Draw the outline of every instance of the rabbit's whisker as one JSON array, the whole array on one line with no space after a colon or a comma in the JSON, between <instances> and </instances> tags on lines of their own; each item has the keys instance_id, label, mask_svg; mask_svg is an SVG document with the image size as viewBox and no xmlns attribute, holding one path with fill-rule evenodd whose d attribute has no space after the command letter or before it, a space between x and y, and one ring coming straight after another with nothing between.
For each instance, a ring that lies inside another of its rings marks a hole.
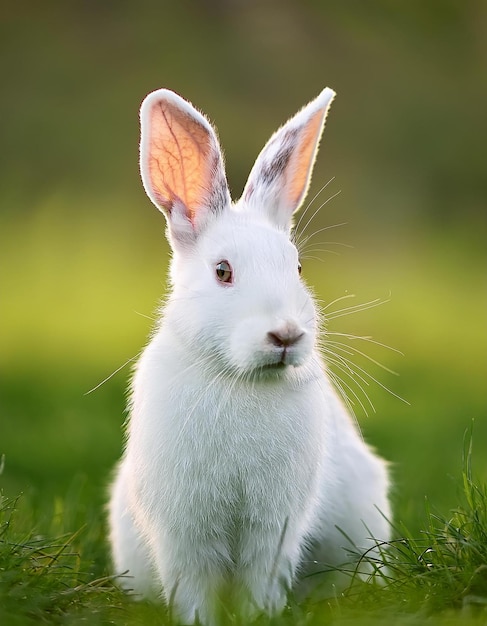
<instances>
[{"instance_id":1,"label":"rabbit's whisker","mask_svg":"<svg viewBox=\"0 0 487 626\"><path fill-rule=\"evenodd\" d=\"M322 208L341 193L341 191L339 190L330 196L322 203L320 205L314 212L311 216L306 223L304 227L301 228L301 235L303 235L304 234L314 218L319 212Z\"/></svg>"},{"instance_id":2,"label":"rabbit's whisker","mask_svg":"<svg viewBox=\"0 0 487 626\"><path fill-rule=\"evenodd\" d=\"M301 236L303 236L312 221L322 208L341 193L341 191L339 190L328 198L316 209L308 220L305 225L301 230L297 239L298 241Z\"/></svg>"},{"instance_id":3,"label":"rabbit's whisker","mask_svg":"<svg viewBox=\"0 0 487 626\"><path fill-rule=\"evenodd\" d=\"M324 242L316 243L313 242L306 246L300 248L300 257L311 252L332 252L323 246L331 245L349 248L354 248L351 245L340 242L328 241Z\"/></svg>"},{"instance_id":4,"label":"rabbit's whisker","mask_svg":"<svg viewBox=\"0 0 487 626\"><path fill-rule=\"evenodd\" d=\"M352 348L347 344L340 342L329 340L325 336L325 342L324 342L326 346L333 346L334 348L352 356L358 354L363 357L367 359L385 371L393 375L398 376L399 374L368 355L362 351L356 348Z\"/></svg>"},{"instance_id":5,"label":"rabbit's whisker","mask_svg":"<svg viewBox=\"0 0 487 626\"><path fill-rule=\"evenodd\" d=\"M148 315L135 310L134 313L135 313L140 316L149 320L154 323L157 322L158 317L157 319L155 316Z\"/></svg>"},{"instance_id":6,"label":"rabbit's whisker","mask_svg":"<svg viewBox=\"0 0 487 626\"><path fill-rule=\"evenodd\" d=\"M326 305L322 307L322 311L324 311L338 302L348 299L355 298L355 294L348 294L341 296L328 303L326 303ZM320 303L325 303L325 301L321 299L316 300Z\"/></svg>"},{"instance_id":7,"label":"rabbit's whisker","mask_svg":"<svg viewBox=\"0 0 487 626\"><path fill-rule=\"evenodd\" d=\"M328 355L332 355L336 358L340 358L342 362L347 362L350 366L363 373L367 377L391 395L395 397L404 403L410 406L410 403L406 400L394 392L369 373L364 369L355 363L351 362L350 360L343 356L337 355L336 353L325 347L324 352ZM377 361L365 354L360 352L357 352L381 368L394 374L397 374L391 370Z\"/></svg>"},{"instance_id":8,"label":"rabbit's whisker","mask_svg":"<svg viewBox=\"0 0 487 626\"><path fill-rule=\"evenodd\" d=\"M344 308L330 313L326 316L329 321L334 319L355 313L364 311L388 303L390 299L385 300L377 299L364 303Z\"/></svg>"},{"instance_id":9,"label":"rabbit's whisker","mask_svg":"<svg viewBox=\"0 0 487 626\"><path fill-rule=\"evenodd\" d=\"M346 363L341 359L336 357L333 353L328 352L328 356L327 361L333 365L338 370L351 379L358 387L365 397L371 408L374 413L376 412L375 408L370 398L363 387L357 379L358 378L364 382L367 386L370 384L359 375ZM364 411L366 416L369 416L365 406L361 401L359 397L352 388L344 380L341 376L341 384L345 385L357 400Z\"/></svg>"},{"instance_id":10,"label":"rabbit's whisker","mask_svg":"<svg viewBox=\"0 0 487 626\"><path fill-rule=\"evenodd\" d=\"M300 256L301 260L316 260L322 263L326 262L325 261L324 259L313 255L309 255L307 254L303 256ZM338 257L339 254L337 252L333 251L326 251L329 252L330 254L337 255Z\"/></svg>"},{"instance_id":11,"label":"rabbit's whisker","mask_svg":"<svg viewBox=\"0 0 487 626\"><path fill-rule=\"evenodd\" d=\"M400 351L388 345L377 341L368 336L361 336L347 333L326 331L328 335L344 337L353 340L359 340L371 343L392 351L402 356L405 354Z\"/></svg>"},{"instance_id":12,"label":"rabbit's whisker","mask_svg":"<svg viewBox=\"0 0 487 626\"><path fill-rule=\"evenodd\" d=\"M331 225L320 228L306 236L300 235L299 238L293 239L293 240L299 251L303 247L314 237L322 232L332 229L347 225L347 222L342 222L340 223Z\"/></svg>"},{"instance_id":13,"label":"rabbit's whisker","mask_svg":"<svg viewBox=\"0 0 487 626\"><path fill-rule=\"evenodd\" d=\"M328 185L335 180L335 176L334 176L326 182L313 197L308 203L306 207L302 212L293 230L295 233L299 232L299 228L302 221L308 211L311 207L314 202L319 196L328 186Z\"/></svg>"},{"instance_id":14,"label":"rabbit's whisker","mask_svg":"<svg viewBox=\"0 0 487 626\"><path fill-rule=\"evenodd\" d=\"M88 395L92 393L98 389L123 369L130 363L134 362L138 359L141 354L141 351L134 356L130 358L126 361L108 376L94 387L82 395Z\"/></svg>"},{"instance_id":15,"label":"rabbit's whisker","mask_svg":"<svg viewBox=\"0 0 487 626\"><path fill-rule=\"evenodd\" d=\"M334 386L338 391L342 399L350 413L353 417L355 423L358 423L355 411L354 409L355 403L350 397L348 393L346 392L345 387L349 388L352 395L356 396L355 392L347 385L343 381L336 373L328 369L327 372ZM362 404L358 398L357 397L358 404ZM367 414L365 407L364 409L365 413Z\"/></svg>"},{"instance_id":16,"label":"rabbit's whisker","mask_svg":"<svg viewBox=\"0 0 487 626\"><path fill-rule=\"evenodd\" d=\"M367 376L369 376L363 369L355 364L349 359L343 356L338 354L332 350L325 347L323 349L323 353L333 358L335 363L340 363L345 368L346 368L350 375L355 376L361 380L365 385L370 386L370 383L358 372L361 371ZM330 362L328 358L327 357L327 361Z\"/></svg>"}]
</instances>

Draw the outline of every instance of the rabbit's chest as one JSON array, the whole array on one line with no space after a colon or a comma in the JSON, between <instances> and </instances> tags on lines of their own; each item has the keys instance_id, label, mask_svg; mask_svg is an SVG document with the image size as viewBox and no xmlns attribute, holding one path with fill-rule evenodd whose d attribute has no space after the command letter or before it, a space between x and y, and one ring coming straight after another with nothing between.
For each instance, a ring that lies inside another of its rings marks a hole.
<instances>
[{"instance_id":1,"label":"rabbit's chest","mask_svg":"<svg viewBox=\"0 0 487 626\"><path fill-rule=\"evenodd\" d=\"M312 414L308 414L301 401L291 395L285 396L269 392L253 396L248 393L235 393L231 397L227 394L204 394L196 405L189 397L186 403L182 400L179 415L169 416L171 435L167 434L171 446L179 442L202 467L211 463L220 464L228 462L229 468L234 468L240 475L258 467L262 469L275 463L280 465L295 464L300 457L310 455L320 439L321 426ZM173 440L173 433L177 433L176 440Z\"/></svg>"},{"instance_id":2,"label":"rabbit's chest","mask_svg":"<svg viewBox=\"0 0 487 626\"><path fill-rule=\"evenodd\" d=\"M238 511L242 509L257 511L261 506L300 506L299 499L313 490L324 456L324 443L323 421L291 394L263 393L259 395L235 392L233 396L211 393L189 393L186 387L186 394L179 394L177 404L172 400L167 404L172 408L152 416L153 429L141 428L141 432L151 432L151 437L146 439L145 471L156 474L156 483L161 486L158 496L170 507L177 502L184 501L197 508L201 502L207 508Z\"/></svg>"}]
</instances>

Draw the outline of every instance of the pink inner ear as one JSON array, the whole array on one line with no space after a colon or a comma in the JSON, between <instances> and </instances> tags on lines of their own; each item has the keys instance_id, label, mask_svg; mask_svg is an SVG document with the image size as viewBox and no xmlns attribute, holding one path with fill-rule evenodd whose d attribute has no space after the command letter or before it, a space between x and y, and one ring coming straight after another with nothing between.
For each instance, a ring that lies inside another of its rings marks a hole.
<instances>
[{"instance_id":1,"label":"pink inner ear","mask_svg":"<svg viewBox=\"0 0 487 626\"><path fill-rule=\"evenodd\" d=\"M153 194L159 205L170 213L176 200L183 203L192 222L199 207L203 204L210 187L210 168L209 164L210 140L208 130L191 116L170 102L162 100L154 103L150 112L148 163L148 171Z\"/></svg>"},{"instance_id":2,"label":"pink inner ear","mask_svg":"<svg viewBox=\"0 0 487 626\"><path fill-rule=\"evenodd\" d=\"M298 148L293 155L289 175L289 184L288 191L291 203L295 207L299 205L307 189L310 175L310 171L313 165L315 150L321 134L321 127L323 123L324 111L319 109L310 119L302 130L300 138L300 143Z\"/></svg>"}]
</instances>

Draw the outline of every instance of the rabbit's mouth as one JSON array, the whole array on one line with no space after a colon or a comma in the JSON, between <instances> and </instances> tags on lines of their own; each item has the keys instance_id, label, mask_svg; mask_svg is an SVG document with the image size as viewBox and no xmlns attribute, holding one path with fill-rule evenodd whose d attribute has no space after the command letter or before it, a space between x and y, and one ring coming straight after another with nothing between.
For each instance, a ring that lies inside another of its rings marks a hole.
<instances>
[{"instance_id":1,"label":"rabbit's mouth","mask_svg":"<svg viewBox=\"0 0 487 626\"><path fill-rule=\"evenodd\" d=\"M273 363L269 363L261 366L260 369L263 371L281 371L290 365L287 363L281 360L281 361Z\"/></svg>"},{"instance_id":2,"label":"rabbit's mouth","mask_svg":"<svg viewBox=\"0 0 487 626\"><path fill-rule=\"evenodd\" d=\"M275 363L269 363L258 366L254 371L253 376L264 381L278 380L286 376L286 374L290 366L283 362L277 362Z\"/></svg>"},{"instance_id":3,"label":"rabbit's mouth","mask_svg":"<svg viewBox=\"0 0 487 626\"><path fill-rule=\"evenodd\" d=\"M260 368L263 372L281 372L291 367L297 367L302 364L303 359L298 357L295 351L284 348L279 353L275 354L273 359L261 365Z\"/></svg>"},{"instance_id":4,"label":"rabbit's mouth","mask_svg":"<svg viewBox=\"0 0 487 626\"><path fill-rule=\"evenodd\" d=\"M293 366L295 367L301 365L305 359L306 351L294 345L284 345L277 348L276 352L274 353L276 361L272 365L281 368L288 366Z\"/></svg>"}]
</instances>

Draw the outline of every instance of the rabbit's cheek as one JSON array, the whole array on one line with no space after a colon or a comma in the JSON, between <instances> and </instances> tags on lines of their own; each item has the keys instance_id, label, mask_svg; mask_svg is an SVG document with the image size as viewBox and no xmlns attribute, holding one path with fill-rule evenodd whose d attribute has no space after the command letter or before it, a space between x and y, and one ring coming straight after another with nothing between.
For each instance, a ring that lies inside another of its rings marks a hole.
<instances>
[{"instance_id":1,"label":"rabbit's cheek","mask_svg":"<svg viewBox=\"0 0 487 626\"><path fill-rule=\"evenodd\" d=\"M259 352L260 348L259 333L256 332L254 325L251 326L249 323L242 323L234 329L230 339L230 349L229 353L231 364L237 369L245 371L250 371L260 365L256 356Z\"/></svg>"}]
</instances>

